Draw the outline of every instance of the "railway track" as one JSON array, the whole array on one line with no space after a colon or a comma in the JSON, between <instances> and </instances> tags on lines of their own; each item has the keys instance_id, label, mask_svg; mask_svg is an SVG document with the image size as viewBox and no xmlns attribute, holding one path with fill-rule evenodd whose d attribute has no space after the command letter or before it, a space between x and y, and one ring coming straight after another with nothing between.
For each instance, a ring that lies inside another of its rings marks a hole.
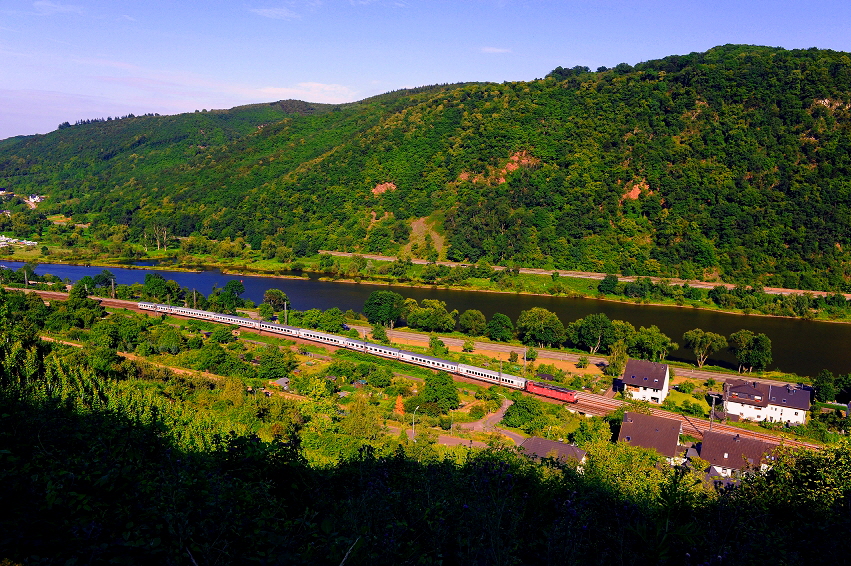
<instances>
[{"instance_id":1,"label":"railway track","mask_svg":"<svg viewBox=\"0 0 851 566\"><path fill-rule=\"evenodd\" d=\"M683 424L683 433L702 439L704 433L710 430L718 432L750 438L773 444L777 444L795 447L802 447L810 449L820 449L821 445L780 437L774 435L728 425L717 422L711 423L705 419L692 417L658 409L651 409L650 413L655 416L680 420ZM603 416L625 405L624 401L584 392L577 392L578 403L574 406L578 411L597 416Z\"/></svg>"},{"instance_id":2,"label":"railway track","mask_svg":"<svg viewBox=\"0 0 851 566\"><path fill-rule=\"evenodd\" d=\"M821 449L820 445L780 437L773 435L713 422L703 419L691 417L658 409L651 409L651 414L656 416L680 420L683 424L683 433L702 438L704 432L710 430L710 426L715 431L738 435L763 441L768 443L813 449ZM576 391L577 403L572 407L581 412L597 416L604 416L616 410L624 405L623 401L581 391ZM124 300L98 297L102 305L117 308L125 308L140 312L148 312L141 309L137 302ZM67 294L56 292L34 291L46 299L61 300L67 299ZM560 401L527 392L537 398L544 399L550 402L560 403ZM332 345L322 344L327 348L338 349ZM463 381L477 382L475 380L464 377ZM309 342L299 338L299 342ZM505 345L506 350L511 348Z\"/></svg>"}]
</instances>

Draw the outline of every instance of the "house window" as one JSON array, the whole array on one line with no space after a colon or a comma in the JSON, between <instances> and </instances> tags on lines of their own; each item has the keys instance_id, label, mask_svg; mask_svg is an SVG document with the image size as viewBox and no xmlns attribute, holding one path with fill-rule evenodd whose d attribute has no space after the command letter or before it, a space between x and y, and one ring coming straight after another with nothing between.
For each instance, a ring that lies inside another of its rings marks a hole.
<instances>
[{"instance_id":1,"label":"house window","mask_svg":"<svg viewBox=\"0 0 851 566\"><path fill-rule=\"evenodd\" d=\"M628 443L631 439L631 437L630 436L626 436L626 440Z\"/></svg>"},{"instance_id":2,"label":"house window","mask_svg":"<svg viewBox=\"0 0 851 566\"><path fill-rule=\"evenodd\" d=\"M725 459L728 458L728 452L727 454L725 451L724 456Z\"/></svg>"}]
</instances>

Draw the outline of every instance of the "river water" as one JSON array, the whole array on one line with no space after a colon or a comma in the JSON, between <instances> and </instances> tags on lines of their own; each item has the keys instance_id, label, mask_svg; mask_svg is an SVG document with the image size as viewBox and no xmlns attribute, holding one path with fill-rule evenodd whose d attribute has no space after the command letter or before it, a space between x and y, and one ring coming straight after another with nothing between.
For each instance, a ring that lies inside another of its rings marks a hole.
<instances>
[{"instance_id":1,"label":"river water","mask_svg":"<svg viewBox=\"0 0 851 566\"><path fill-rule=\"evenodd\" d=\"M586 298L582 299L427 288L319 281L317 277L289 279L271 277L226 275L216 270L191 273L157 270L164 278L175 280L182 286L207 294L216 286L223 287L230 279L242 280L246 290L242 297L261 303L264 292L271 287L284 290L297 310L338 308L361 311L367 296L376 289L388 289L418 300L429 298L445 301L450 310L479 309L489 318L494 312L501 312L516 320L520 312L536 306L546 308L556 313L565 324L592 313L604 312L609 318L628 321L636 327L655 325L679 344L685 331L698 328L727 336L743 328L769 336L773 346L773 361L769 368L811 376L826 368L836 373L851 373L851 324L843 324L749 315L736 315L700 309L639 305ZM63 279L78 280L86 275L95 276L104 268L54 264L42 264L35 271L39 274L49 273ZM149 271L145 269L110 268L118 284L141 283ZM735 360L727 351L715 354L707 363L733 368ZM670 354L671 359L694 362L691 352L682 348ZM16 269L24 264L4 261L5 266Z\"/></svg>"}]
</instances>

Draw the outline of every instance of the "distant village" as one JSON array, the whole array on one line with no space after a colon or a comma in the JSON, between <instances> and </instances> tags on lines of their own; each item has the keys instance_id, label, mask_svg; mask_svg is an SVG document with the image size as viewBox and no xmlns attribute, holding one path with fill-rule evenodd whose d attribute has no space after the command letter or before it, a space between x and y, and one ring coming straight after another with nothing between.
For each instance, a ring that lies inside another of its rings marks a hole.
<instances>
[{"instance_id":1,"label":"distant village","mask_svg":"<svg viewBox=\"0 0 851 566\"><path fill-rule=\"evenodd\" d=\"M683 422L678 419L628 411L624 415L617 438L619 442L654 450L664 457L670 465L681 465L698 457L709 464L705 479L723 484L730 482L750 470L764 470L770 467L777 445L747 436L744 429L740 435L710 430L703 432L701 441L693 443L683 443ZM792 384L776 385L764 382L730 379L725 382L720 408L711 414L710 419L734 421L746 420L758 422L764 421L803 426L811 404L811 390ZM628 360L618 388L632 399L661 405L669 393L670 371L667 364L638 360ZM563 461L574 460L582 465L587 453L576 446L539 437L531 437L520 446L526 454L535 458L553 457Z\"/></svg>"},{"instance_id":2,"label":"distant village","mask_svg":"<svg viewBox=\"0 0 851 566\"><path fill-rule=\"evenodd\" d=\"M34 246L38 245L38 242L20 239L12 238L6 236L0 235L0 247L4 246L13 245L17 245Z\"/></svg>"},{"instance_id":3,"label":"distant village","mask_svg":"<svg viewBox=\"0 0 851 566\"><path fill-rule=\"evenodd\" d=\"M34 246L38 245L38 242L8 237L0 234L0 247L13 245ZM33 209L47 197L43 195L31 194L26 197L20 197L27 206ZM7 200L16 196L14 193L5 188L0 187L0 200ZM12 211L4 208L0 213L7 217L11 217Z\"/></svg>"}]
</instances>

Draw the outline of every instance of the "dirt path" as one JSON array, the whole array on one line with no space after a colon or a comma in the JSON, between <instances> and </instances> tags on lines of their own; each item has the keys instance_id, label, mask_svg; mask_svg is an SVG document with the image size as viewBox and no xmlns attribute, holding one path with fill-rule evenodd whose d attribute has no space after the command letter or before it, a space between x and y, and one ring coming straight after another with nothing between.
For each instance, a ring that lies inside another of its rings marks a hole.
<instances>
[{"instance_id":1,"label":"dirt path","mask_svg":"<svg viewBox=\"0 0 851 566\"><path fill-rule=\"evenodd\" d=\"M606 358L584 354L578 354L545 350L541 349L538 353L537 363L545 362L575 374L589 374L598 375L602 374L601 368L608 364ZM523 359L525 348L514 345L475 341L472 355L477 353L496 357L507 361L512 351L517 353L519 359ZM415 332L387 330L388 336L395 344L425 346L429 341L429 335ZM441 339L451 351L461 352L463 347L464 339L440 336ZM589 365L585 368L577 368L576 364L581 356L589 359ZM371 331L371 327L361 326L350 326L356 329L362 334Z\"/></svg>"},{"instance_id":2,"label":"dirt path","mask_svg":"<svg viewBox=\"0 0 851 566\"><path fill-rule=\"evenodd\" d=\"M494 413L487 415L481 420L468 423L459 423L457 426L462 429L479 432L497 432L511 439L518 446L526 440L524 436L505 429L499 428L496 426L502 419L506 411L514 403L508 399L503 399L501 407Z\"/></svg>"}]
</instances>

